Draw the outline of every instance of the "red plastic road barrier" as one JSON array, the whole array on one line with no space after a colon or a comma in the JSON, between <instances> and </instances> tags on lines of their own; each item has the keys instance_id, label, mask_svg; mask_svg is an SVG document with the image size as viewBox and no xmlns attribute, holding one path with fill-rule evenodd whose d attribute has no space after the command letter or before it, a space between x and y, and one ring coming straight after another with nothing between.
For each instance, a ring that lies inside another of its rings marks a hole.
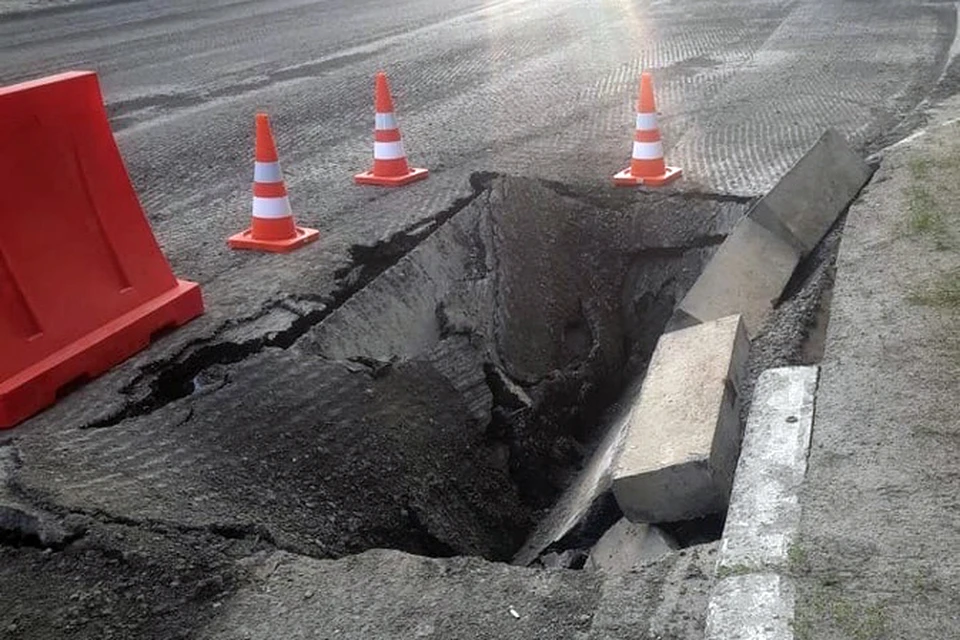
<instances>
[{"instance_id":1,"label":"red plastic road barrier","mask_svg":"<svg viewBox=\"0 0 960 640\"><path fill-rule=\"evenodd\" d=\"M0 428L9 428L56 401L58 392L72 384L100 374L145 347L157 333L183 324L204 312L201 294L197 284L176 280L158 246L143 213L110 130L96 74L89 72L72 72L0 89Z\"/></svg>"}]
</instances>

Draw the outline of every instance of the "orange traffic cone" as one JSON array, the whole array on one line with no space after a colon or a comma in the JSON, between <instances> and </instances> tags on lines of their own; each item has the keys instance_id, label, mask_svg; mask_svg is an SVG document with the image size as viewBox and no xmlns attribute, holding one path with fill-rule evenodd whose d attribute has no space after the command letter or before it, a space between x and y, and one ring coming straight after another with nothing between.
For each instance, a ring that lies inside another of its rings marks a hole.
<instances>
[{"instance_id":1,"label":"orange traffic cone","mask_svg":"<svg viewBox=\"0 0 960 640\"><path fill-rule=\"evenodd\" d=\"M391 186L402 186L428 177L428 169L410 168L407 161L386 76L382 71L376 74L375 93L375 126L374 165L373 170L354 175L355 183L362 185Z\"/></svg>"},{"instance_id":2,"label":"orange traffic cone","mask_svg":"<svg viewBox=\"0 0 960 640\"><path fill-rule=\"evenodd\" d=\"M258 113L256 117L255 164L253 191L252 228L228 238L228 245L235 249L247 249L281 253L289 252L318 239L318 230L296 227L267 114Z\"/></svg>"},{"instance_id":3,"label":"orange traffic cone","mask_svg":"<svg viewBox=\"0 0 960 640\"><path fill-rule=\"evenodd\" d=\"M614 183L618 186L663 186L681 177L683 169L665 166L662 142L658 125L652 78L650 72L643 72L641 76L635 137L630 167L614 176Z\"/></svg>"}]
</instances>

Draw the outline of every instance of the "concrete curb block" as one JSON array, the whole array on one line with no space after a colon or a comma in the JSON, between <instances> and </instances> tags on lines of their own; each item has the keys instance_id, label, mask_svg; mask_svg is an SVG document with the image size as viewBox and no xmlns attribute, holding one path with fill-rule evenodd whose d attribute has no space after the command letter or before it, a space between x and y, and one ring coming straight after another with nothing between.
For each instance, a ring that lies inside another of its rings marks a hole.
<instances>
[{"instance_id":1,"label":"concrete curb block","mask_svg":"<svg viewBox=\"0 0 960 640\"><path fill-rule=\"evenodd\" d=\"M677 522L716 513L727 507L735 473L740 442L740 390L750 346L740 316L735 315L662 336L651 359L639 398L632 410L622 448L614 464L613 493L625 517L632 522Z\"/></svg>"},{"instance_id":2,"label":"concrete curb block","mask_svg":"<svg viewBox=\"0 0 960 640\"><path fill-rule=\"evenodd\" d=\"M794 636L792 626L795 603L795 593L792 581L776 573L764 573L729 577L721 581L715 586L709 605L705 636L706 640L792 640Z\"/></svg>"},{"instance_id":3,"label":"concrete curb block","mask_svg":"<svg viewBox=\"0 0 960 640\"><path fill-rule=\"evenodd\" d=\"M742 315L751 339L761 329L801 259L815 248L834 223L871 177L873 169L850 148L843 136L829 128L817 142L783 177L771 191L756 203L721 246L676 309L667 330L671 331L736 313Z\"/></svg>"},{"instance_id":4,"label":"concrete curb block","mask_svg":"<svg viewBox=\"0 0 960 640\"><path fill-rule=\"evenodd\" d=\"M721 572L740 569L787 568L789 549L799 525L800 516L799 493L806 471L813 420L815 394L819 368L812 366L771 369L762 373L758 380L746 428L722 541L718 566Z\"/></svg>"},{"instance_id":5,"label":"concrete curb block","mask_svg":"<svg viewBox=\"0 0 960 640\"><path fill-rule=\"evenodd\" d=\"M799 530L800 514L799 495L806 470L814 416L819 366L769 369L759 377L746 428L717 565L719 580L710 601L706 634L706 640L765 639L776 640L793 638L794 589L788 573L792 546Z\"/></svg>"}]
</instances>

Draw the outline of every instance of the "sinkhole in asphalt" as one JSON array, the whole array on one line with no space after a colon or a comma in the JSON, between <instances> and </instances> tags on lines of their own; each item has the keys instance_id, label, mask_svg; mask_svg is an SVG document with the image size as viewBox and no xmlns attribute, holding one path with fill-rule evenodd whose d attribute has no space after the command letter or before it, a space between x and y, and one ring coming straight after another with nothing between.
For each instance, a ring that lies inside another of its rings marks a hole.
<instances>
[{"instance_id":1,"label":"sinkhole in asphalt","mask_svg":"<svg viewBox=\"0 0 960 640\"><path fill-rule=\"evenodd\" d=\"M510 560L581 467L606 430L606 416L628 382L642 372L675 306L748 205L742 199L571 186L519 178L490 178L473 201L311 330L298 345L303 352L351 365L372 380L366 419L388 432L393 452L368 439L380 476L359 481L384 483L391 497L379 496L386 510L398 512L392 527L370 530L362 517L351 521L351 534L342 542L353 551L381 545L426 555L479 555L496 560ZM723 517L675 525L678 537L690 544L719 537ZM597 517L596 537L620 515L615 504ZM345 419L342 407L336 409L334 422Z\"/></svg>"},{"instance_id":2,"label":"sinkhole in asphalt","mask_svg":"<svg viewBox=\"0 0 960 640\"><path fill-rule=\"evenodd\" d=\"M129 399L123 409L85 426L109 439L140 438L153 449L158 431L192 456L171 455L173 477L183 489L152 508L152 514L249 533L295 552L332 559L382 547L428 556L472 555L499 561L512 561L582 468L603 437L625 387L641 375L674 308L750 203L738 197L612 189L607 185L580 186L485 174L472 177L473 193L427 223L368 246L357 246L333 296L276 300L255 317L237 321L171 360L148 367L124 392ZM620 515L613 500L605 500L571 545L588 548ZM692 544L720 536L721 517L666 527L681 543ZM111 470L132 477L142 472L121 458ZM145 487L156 484L156 470L146 470Z\"/></svg>"}]
</instances>

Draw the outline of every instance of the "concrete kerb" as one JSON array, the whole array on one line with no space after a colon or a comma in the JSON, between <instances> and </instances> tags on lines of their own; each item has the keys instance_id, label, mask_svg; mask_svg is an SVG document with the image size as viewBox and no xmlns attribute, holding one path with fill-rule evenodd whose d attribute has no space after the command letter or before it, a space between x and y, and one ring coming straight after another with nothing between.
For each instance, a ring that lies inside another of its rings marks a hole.
<instances>
[{"instance_id":1,"label":"concrete kerb","mask_svg":"<svg viewBox=\"0 0 960 640\"><path fill-rule=\"evenodd\" d=\"M795 604L795 587L788 578L775 573L762 573L727 577L715 586L709 603L705 635L705 640L792 640L794 636L792 626Z\"/></svg>"},{"instance_id":2,"label":"concrete kerb","mask_svg":"<svg viewBox=\"0 0 960 640\"><path fill-rule=\"evenodd\" d=\"M815 396L820 368L811 366L767 370L759 378L747 423L717 565L718 579L710 602L705 639L710 640L760 639L781 640L793 639L794 587L789 572L800 520L799 494L806 471L815 407Z\"/></svg>"},{"instance_id":3,"label":"concrete kerb","mask_svg":"<svg viewBox=\"0 0 960 640\"><path fill-rule=\"evenodd\" d=\"M750 347L739 315L722 319L663 335L654 352L640 394L629 419L623 445L614 467L613 492L625 516L633 522L677 522L716 513L726 508L738 455L740 436L740 384Z\"/></svg>"},{"instance_id":4,"label":"concrete kerb","mask_svg":"<svg viewBox=\"0 0 960 640\"><path fill-rule=\"evenodd\" d=\"M871 177L872 168L848 146L842 135L831 129L826 131L820 139L787 173L770 192L755 204L724 243L677 308L668 331L720 318L735 313L743 314L749 336L754 337L766 320L800 260L814 248Z\"/></svg>"}]
</instances>

